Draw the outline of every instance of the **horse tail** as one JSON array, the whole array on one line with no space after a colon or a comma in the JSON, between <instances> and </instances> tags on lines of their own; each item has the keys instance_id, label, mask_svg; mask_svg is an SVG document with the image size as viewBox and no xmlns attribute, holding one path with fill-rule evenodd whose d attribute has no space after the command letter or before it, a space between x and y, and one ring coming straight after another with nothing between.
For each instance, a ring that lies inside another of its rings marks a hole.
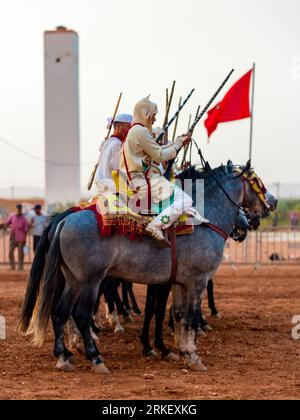
<instances>
[{"instance_id":1,"label":"horse tail","mask_svg":"<svg viewBox=\"0 0 300 420\"><path fill-rule=\"evenodd\" d=\"M61 268L62 259L60 245L60 234L66 220L61 221L56 230L50 246L44 272L44 278L42 288L39 297L39 302L37 316L32 326L32 332L34 336L34 343L39 346L42 346L46 336L48 322L53 308L58 301L65 284L65 280Z\"/></svg>"},{"instance_id":2,"label":"horse tail","mask_svg":"<svg viewBox=\"0 0 300 420\"><path fill-rule=\"evenodd\" d=\"M48 235L52 227L51 224L46 228L39 242L31 268L27 287L19 322L18 329L22 332L26 333L28 331L30 323L39 293L40 285L45 264L47 252L49 248L49 242Z\"/></svg>"},{"instance_id":3,"label":"horse tail","mask_svg":"<svg viewBox=\"0 0 300 420\"><path fill-rule=\"evenodd\" d=\"M18 325L18 330L25 333L28 332L34 313L35 308L37 304L40 289L47 256L50 246L50 232L54 230L60 222L74 211L70 209L62 213L55 216L45 230L39 242L34 258L31 268L28 283Z\"/></svg>"}]
</instances>

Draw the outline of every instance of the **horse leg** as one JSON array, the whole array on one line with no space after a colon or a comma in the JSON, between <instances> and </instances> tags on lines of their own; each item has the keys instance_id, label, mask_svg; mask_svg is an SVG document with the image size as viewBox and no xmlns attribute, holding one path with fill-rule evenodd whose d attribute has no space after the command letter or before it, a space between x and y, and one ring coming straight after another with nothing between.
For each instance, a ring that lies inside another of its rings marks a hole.
<instances>
[{"instance_id":1,"label":"horse leg","mask_svg":"<svg viewBox=\"0 0 300 420\"><path fill-rule=\"evenodd\" d=\"M132 322L133 320L133 319L130 315L130 313L126 310L125 306L120 297L118 289L119 287L120 282L118 281L117 280L116 285L113 295L114 297L114 301L117 311L118 315L122 315L123 318L125 322Z\"/></svg>"},{"instance_id":2,"label":"horse leg","mask_svg":"<svg viewBox=\"0 0 300 420\"><path fill-rule=\"evenodd\" d=\"M156 297L156 287L158 286L152 285L147 285L147 292L145 310L143 327L141 335L141 343L143 347L142 353L147 357L157 357L157 353L155 352L153 348L150 344L150 340L149 336L150 328L151 321L154 315L155 309Z\"/></svg>"},{"instance_id":3,"label":"horse leg","mask_svg":"<svg viewBox=\"0 0 300 420\"><path fill-rule=\"evenodd\" d=\"M102 326L100 308L100 299L104 292L102 284L105 283L105 279L101 284L99 288L98 294L95 305L94 311L94 315L92 321L91 327L93 331L97 336L101 335L102 331Z\"/></svg>"},{"instance_id":4,"label":"horse leg","mask_svg":"<svg viewBox=\"0 0 300 420\"><path fill-rule=\"evenodd\" d=\"M195 290L191 287L187 288L181 286L180 293L177 291L176 295L173 294L174 302L174 315L175 323L180 323L175 330L175 334L178 342L179 341L180 352L184 357L190 369L201 372L205 372L207 371L206 367L202 364L200 357L197 352L196 341L196 332L199 325L200 315L199 307L200 297L204 289L200 288L201 291ZM202 285L205 282L201 282Z\"/></svg>"},{"instance_id":5,"label":"horse leg","mask_svg":"<svg viewBox=\"0 0 300 420\"><path fill-rule=\"evenodd\" d=\"M70 319L73 308L78 296L78 292L76 292L73 288L66 284L65 288L59 303L56 307L52 312L52 321L54 332L55 337L54 350L53 352L55 357L58 358L57 368L64 371L70 371L74 369L71 365L69 360L73 355L66 348L64 341L64 327L68 320Z\"/></svg>"},{"instance_id":6,"label":"horse leg","mask_svg":"<svg viewBox=\"0 0 300 420\"><path fill-rule=\"evenodd\" d=\"M92 338L90 326L94 310L98 292L98 283L91 283L81 292L78 304L75 311L73 315L74 319L83 339L86 358L92 362L95 373L104 374L110 373L109 372L102 360L100 356L100 353L97 348L94 339Z\"/></svg>"},{"instance_id":7,"label":"horse leg","mask_svg":"<svg viewBox=\"0 0 300 420\"><path fill-rule=\"evenodd\" d=\"M67 331L69 346L70 350L73 351L77 350L79 345L80 345L81 336L79 331L76 326L75 322L72 317L71 317L67 323Z\"/></svg>"},{"instance_id":8,"label":"horse leg","mask_svg":"<svg viewBox=\"0 0 300 420\"><path fill-rule=\"evenodd\" d=\"M128 295L128 289L129 283L125 282L127 281L122 280L121 282L122 290L122 302L125 308L128 312L132 309L129 302Z\"/></svg>"},{"instance_id":9,"label":"horse leg","mask_svg":"<svg viewBox=\"0 0 300 420\"><path fill-rule=\"evenodd\" d=\"M215 305L214 292L214 288L213 279L210 279L208 282L207 288L208 298L208 304L209 308L211 311L211 315L219 319L221 319L221 316L218 311Z\"/></svg>"},{"instance_id":10,"label":"horse leg","mask_svg":"<svg viewBox=\"0 0 300 420\"><path fill-rule=\"evenodd\" d=\"M135 314L140 315L141 315L141 311L137 303L133 289L133 284L132 282L128 282L127 284L127 288L128 292L131 302L132 309Z\"/></svg>"},{"instance_id":11,"label":"horse leg","mask_svg":"<svg viewBox=\"0 0 300 420\"><path fill-rule=\"evenodd\" d=\"M178 357L168 348L165 345L163 339L163 327L168 299L172 286L168 284L163 286L157 286L157 298L156 296L157 302L155 308L155 339L154 344L156 349L158 349L161 353L162 358L169 361L178 361Z\"/></svg>"},{"instance_id":12,"label":"horse leg","mask_svg":"<svg viewBox=\"0 0 300 420\"><path fill-rule=\"evenodd\" d=\"M198 335L202 335L204 336L206 335L205 332L209 332L213 330L211 326L210 326L206 320L206 319L202 313L201 304L199 304L199 320L198 331Z\"/></svg>"},{"instance_id":13,"label":"horse leg","mask_svg":"<svg viewBox=\"0 0 300 420\"><path fill-rule=\"evenodd\" d=\"M104 287L104 293L106 304L107 309L106 312L106 318L108 319L109 323L114 330L114 333L124 333L124 329L121 325L118 316L115 306L115 293L117 286L118 288L118 283L116 279L110 278L109 278Z\"/></svg>"},{"instance_id":14,"label":"horse leg","mask_svg":"<svg viewBox=\"0 0 300 420\"><path fill-rule=\"evenodd\" d=\"M101 325L99 327L99 320L95 321L94 318L92 318L91 323L91 329L93 333L97 338L102 334L102 330ZM97 314L98 316L98 313Z\"/></svg>"},{"instance_id":15,"label":"horse leg","mask_svg":"<svg viewBox=\"0 0 300 420\"><path fill-rule=\"evenodd\" d=\"M174 323L173 310L173 305L171 305L169 312L169 317L168 326L170 334L174 334L175 327Z\"/></svg>"}]
</instances>

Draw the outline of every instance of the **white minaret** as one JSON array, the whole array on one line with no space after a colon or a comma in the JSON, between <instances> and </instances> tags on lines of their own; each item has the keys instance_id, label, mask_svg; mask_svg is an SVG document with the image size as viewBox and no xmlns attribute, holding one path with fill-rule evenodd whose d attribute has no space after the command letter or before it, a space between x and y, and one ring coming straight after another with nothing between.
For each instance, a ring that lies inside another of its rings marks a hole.
<instances>
[{"instance_id":1,"label":"white minaret","mask_svg":"<svg viewBox=\"0 0 300 420\"><path fill-rule=\"evenodd\" d=\"M45 148L46 170L46 202L50 206L56 203L77 202L80 197L80 145L79 122L79 72L78 65L79 57L78 34L63 27L58 27L53 31L46 31L44 35L45 70Z\"/></svg>"}]
</instances>

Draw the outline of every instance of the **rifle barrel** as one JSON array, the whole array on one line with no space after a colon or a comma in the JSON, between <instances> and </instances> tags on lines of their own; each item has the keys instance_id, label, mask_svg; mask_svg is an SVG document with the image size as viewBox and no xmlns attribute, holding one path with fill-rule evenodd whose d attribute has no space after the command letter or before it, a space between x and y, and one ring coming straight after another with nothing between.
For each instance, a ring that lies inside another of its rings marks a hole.
<instances>
[{"instance_id":1,"label":"rifle barrel","mask_svg":"<svg viewBox=\"0 0 300 420\"><path fill-rule=\"evenodd\" d=\"M193 132L195 128L204 115L210 107L213 102L219 94L223 88L230 78L234 71L234 69L231 70L231 71L218 89L208 103L195 120L190 129L190 132Z\"/></svg>"},{"instance_id":2,"label":"rifle barrel","mask_svg":"<svg viewBox=\"0 0 300 420\"><path fill-rule=\"evenodd\" d=\"M178 109L174 115L171 119L163 129L160 135L157 137L156 142L159 143L160 143L163 138L165 133L170 127L180 113L181 111L189 100L193 93L194 93L195 89L192 89L192 90L181 105Z\"/></svg>"}]
</instances>

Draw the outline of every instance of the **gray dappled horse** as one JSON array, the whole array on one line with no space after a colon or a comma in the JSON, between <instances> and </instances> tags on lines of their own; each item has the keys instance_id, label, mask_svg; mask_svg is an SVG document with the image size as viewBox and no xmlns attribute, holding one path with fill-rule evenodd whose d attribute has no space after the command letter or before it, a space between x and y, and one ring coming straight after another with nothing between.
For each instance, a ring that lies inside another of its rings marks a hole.
<instances>
[{"instance_id":1,"label":"gray dappled horse","mask_svg":"<svg viewBox=\"0 0 300 420\"><path fill-rule=\"evenodd\" d=\"M68 215L58 226L51 243L41 285L36 285L32 288L29 281L27 293L30 289L30 298L26 295L20 324L21 330L25 331L29 329L28 321L32 318L33 309L38 297L37 314L32 326L35 342L41 345L46 335L49 318L52 317L55 336L54 354L59 359L61 367L69 363L68 356L64 342L64 326L72 314L83 338L86 356L92 363L96 373L106 373L107 369L99 356L99 352L91 335L90 326L100 283L109 275L142 284L152 284L163 285L169 283L171 270L170 249L158 249L152 238L146 238L142 241L132 241L128 238L116 235L109 238L100 238L97 222L91 210ZM178 269L176 284L180 286L180 298L174 300L175 322L180 328L177 332L181 352L185 355L190 367L196 370L204 370L196 350L194 322L199 302L208 282L216 272L222 260L225 242L223 237L202 225L196 227L193 235L179 237L177 241ZM248 183L244 181L231 162L206 174L204 178L205 194L205 217L229 235L232 231L239 204L262 217L267 217L270 211L270 206L260 200ZM250 168L240 168L246 173ZM37 290L41 286L40 294Z\"/></svg>"},{"instance_id":2,"label":"gray dappled horse","mask_svg":"<svg viewBox=\"0 0 300 420\"><path fill-rule=\"evenodd\" d=\"M159 357L156 350L160 353L162 359L170 361L175 361L179 359L164 343L163 325L165 317L168 299L172 288L172 284L162 286L154 285L148 285L147 290L145 310L143 327L140 339L143 347L143 353L146 357L153 358ZM231 235L233 241L243 242L247 236L248 230L257 229L258 225L253 227L252 219L248 218L244 211L238 210ZM205 171L199 171L193 166L176 176L182 183L182 188L184 189L186 180L192 181L192 189L191 193L193 200L193 205L196 206L198 189L196 184L198 179L202 179L205 175ZM221 318L216 308L214 298L214 290L213 279L209 279L207 286L207 294L209 307L213 316ZM197 311L198 323L198 333L203 333L203 331L210 331L211 328L202 315L201 307L199 301L199 310ZM154 349L150 343L150 328L151 320L155 315ZM173 306L171 307L168 325L171 331L174 332Z\"/></svg>"},{"instance_id":3,"label":"gray dappled horse","mask_svg":"<svg viewBox=\"0 0 300 420\"><path fill-rule=\"evenodd\" d=\"M165 345L163 337L163 324L165 316L168 298L171 291L172 284L159 286L157 285L148 285L147 292L144 321L141 337L141 341L143 348L143 353L146 357L155 358L158 356L156 350L160 352L162 358L166 360L175 361L179 358ZM260 225L259 215L251 212L246 208L237 212L232 232L230 236L234 241L242 243L246 238L248 230L250 231L257 230ZM203 179L211 168L207 166L202 171L196 170L196 166L192 166L176 176L182 183L182 189L186 185L183 183L187 180L192 180L192 195L194 207L196 204L198 190L196 184L198 179ZM215 305L213 279L210 279L207 284L207 293L209 308L211 311L211 315L220 319L220 315ZM201 304L199 301L198 309L195 313L194 326L198 325L198 334L204 334L203 331L211 331L211 328L202 315ZM277 201L270 193L266 191L265 196L271 211L275 209ZM155 325L154 348L150 344L150 322L155 315ZM174 327L173 307L170 308L170 318L168 323L170 330L174 332L175 326ZM175 286L174 293L180 293L180 288Z\"/></svg>"}]
</instances>

